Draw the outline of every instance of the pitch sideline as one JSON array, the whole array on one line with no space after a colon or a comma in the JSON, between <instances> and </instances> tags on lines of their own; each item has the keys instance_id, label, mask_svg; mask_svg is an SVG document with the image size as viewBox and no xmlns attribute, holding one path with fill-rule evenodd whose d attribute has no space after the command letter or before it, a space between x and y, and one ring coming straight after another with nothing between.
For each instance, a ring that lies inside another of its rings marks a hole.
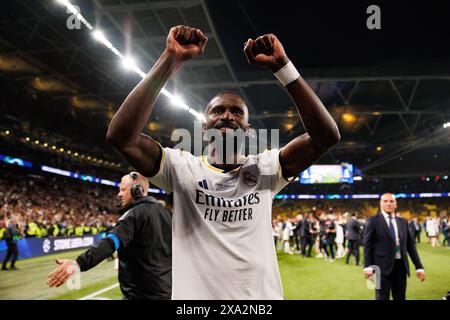
<instances>
[{"instance_id":1,"label":"pitch sideline","mask_svg":"<svg viewBox=\"0 0 450 320\"><path fill-rule=\"evenodd\" d=\"M101 289L90 294L85 296L78 299L76 300L88 300L95 297L96 296L103 293L111 290L119 286L119 283L116 283L108 287Z\"/></svg>"}]
</instances>

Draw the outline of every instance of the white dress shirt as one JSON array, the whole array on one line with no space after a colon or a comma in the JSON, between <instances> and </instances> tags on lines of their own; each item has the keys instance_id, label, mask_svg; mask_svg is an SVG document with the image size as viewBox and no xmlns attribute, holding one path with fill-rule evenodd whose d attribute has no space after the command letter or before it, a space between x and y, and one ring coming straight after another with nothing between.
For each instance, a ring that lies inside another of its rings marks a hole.
<instances>
[{"instance_id":1,"label":"white dress shirt","mask_svg":"<svg viewBox=\"0 0 450 320\"><path fill-rule=\"evenodd\" d=\"M400 247L400 242L399 238L398 231L397 223L395 218L395 214L393 214L393 216L391 220L394 228L395 234L395 242L397 247ZM388 228L390 227L390 223L389 214L381 210L381 212L384 217L387 224ZM395 257L395 259L401 259L401 255L400 251L397 251Z\"/></svg>"}]
</instances>

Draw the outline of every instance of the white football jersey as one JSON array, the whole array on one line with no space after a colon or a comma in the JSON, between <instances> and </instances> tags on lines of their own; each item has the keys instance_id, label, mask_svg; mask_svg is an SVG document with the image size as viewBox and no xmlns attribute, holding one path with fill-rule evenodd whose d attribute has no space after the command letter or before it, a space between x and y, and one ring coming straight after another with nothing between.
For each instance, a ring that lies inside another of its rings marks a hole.
<instances>
[{"instance_id":1,"label":"white football jersey","mask_svg":"<svg viewBox=\"0 0 450 320\"><path fill-rule=\"evenodd\" d=\"M208 163L206 157L196 157L189 153L178 149L164 148L159 172L149 180L169 194L173 192L174 205L172 221L173 249L173 273L172 299L283 299L283 292L272 234L271 214L273 197L289 182L282 176L279 160L279 150L275 149L247 157L240 167L229 172L224 172Z\"/></svg>"}]
</instances>

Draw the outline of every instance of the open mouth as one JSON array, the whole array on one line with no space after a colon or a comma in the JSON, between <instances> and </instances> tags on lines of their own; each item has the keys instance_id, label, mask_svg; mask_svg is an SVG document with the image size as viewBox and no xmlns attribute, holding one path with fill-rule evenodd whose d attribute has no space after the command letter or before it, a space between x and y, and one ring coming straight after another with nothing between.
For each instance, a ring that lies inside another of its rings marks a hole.
<instances>
[{"instance_id":1,"label":"open mouth","mask_svg":"<svg viewBox=\"0 0 450 320\"><path fill-rule=\"evenodd\" d=\"M224 129L236 130L238 127L231 124L218 124L220 125L216 125L215 128L219 130Z\"/></svg>"}]
</instances>

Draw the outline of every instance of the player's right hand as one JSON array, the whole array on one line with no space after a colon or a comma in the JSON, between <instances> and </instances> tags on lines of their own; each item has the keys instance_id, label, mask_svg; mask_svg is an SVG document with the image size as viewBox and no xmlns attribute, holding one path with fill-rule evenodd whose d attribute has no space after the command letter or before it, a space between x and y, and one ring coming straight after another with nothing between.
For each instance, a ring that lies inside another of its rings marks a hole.
<instances>
[{"instance_id":1,"label":"player's right hand","mask_svg":"<svg viewBox=\"0 0 450 320\"><path fill-rule=\"evenodd\" d=\"M65 283L71 276L79 272L79 266L71 260L65 259L56 259L55 261L58 265L58 267L48 274L48 278L47 283L50 287L58 287Z\"/></svg>"},{"instance_id":2,"label":"player's right hand","mask_svg":"<svg viewBox=\"0 0 450 320\"><path fill-rule=\"evenodd\" d=\"M180 61L185 61L196 57L202 54L208 39L203 33L200 29L179 25L170 29L166 44L166 52L171 55L175 58Z\"/></svg>"}]
</instances>

